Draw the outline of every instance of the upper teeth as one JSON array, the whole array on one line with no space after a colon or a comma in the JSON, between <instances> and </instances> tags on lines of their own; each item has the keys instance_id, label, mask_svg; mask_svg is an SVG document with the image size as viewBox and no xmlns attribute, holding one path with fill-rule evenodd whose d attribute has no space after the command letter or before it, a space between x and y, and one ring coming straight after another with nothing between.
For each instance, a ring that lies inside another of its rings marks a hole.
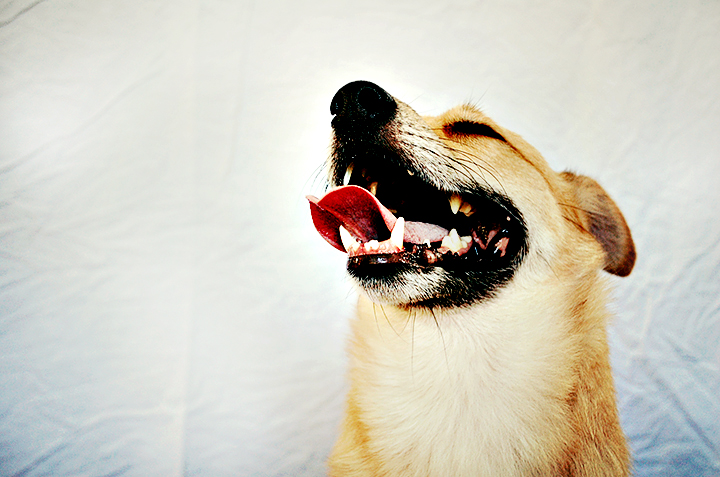
<instances>
[{"instance_id":1,"label":"upper teeth","mask_svg":"<svg viewBox=\"0 0 720 477\"><path fill-rule=\"evenodd\" d=\"M460 209L462 204L462 200L460 196L456 194L452 194L449 200L451 209L453 213L453 214L457 214Z\"/></svg>"},{"instance_id":2,"label":"upper teeth","mask_svg":"<svg viewBox=\"0 0 720 477\"><path fill-rule=\"evenodd\" d=\"M349 164L345 172L343 180L343 185L347 185L349 184L353 169L353 163Z\"/></svg>"},{"instance_id":3,"label":"upper teeth","mask_svg":"<svg viewBox=\"0 0 720 477\"><path fill-rule=\"evenodd\" d=\"M378 182L372 182L369 186L368 188L370 192L374 195L378 194L377 193L377 190Z\"/></svg>"},{"instance_id":4,"label":"upper teeth","mask_svg":"<svg viewBox=\"0 0 720 477\"><path fill-rule=\"evenodd\" d=\"M465 216L469 217L474 214L475 210L474 206L463 199L460 194L454 193L449 196L449 202L450 208L453 214L463 213ZM354 168L354 164L350 163L347 167L343 179L343 185L349 185ZM373 181L366 187L372 195L377 195L378 181ZM367 174L367 171L363 169L359 172L364 178ZM345 234L351 238L353 237L345 230ZM397 210L391 209L392 214L396 214ZM405 225L401 222L401 226Z\"/></svg>"},{"instance_id":5,"label":"upper teeth","mask_svg":"<svg viewBox=\"0 0 720 477\"><path fill-rule=\"evenodd\" d=\"M450 207L454 215L460 212L469 217L475 212L474 207L469 203L464 201L459 194L452 194L449 199Z\"/></svg>"}]
</instances>

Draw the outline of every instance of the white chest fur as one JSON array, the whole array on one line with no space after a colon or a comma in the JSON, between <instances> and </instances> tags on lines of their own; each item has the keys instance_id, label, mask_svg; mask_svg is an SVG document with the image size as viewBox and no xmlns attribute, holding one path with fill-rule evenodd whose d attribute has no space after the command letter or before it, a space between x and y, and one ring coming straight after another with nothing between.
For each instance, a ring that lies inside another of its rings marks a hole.
<instances>
[{"instance_id":1,"label":"white chest fur","mask_svg":"<svg viewBox=\"0 0 720 477\"><path fill-rule=\"evenodd\" d=\"M352 398L360 411L367 432L368 444L390 474L428 476L526 475L536 464L538 452L553 451L558 437L568 432L563 427L566 404L562 397L567 395L571 371L567 354L573 350L560 315L553 317L552 307L545 306L542 315L511 306L500 309L491 304L448 312L407 312L361 300L351 358Z\"/></svg>"}]
</instances>

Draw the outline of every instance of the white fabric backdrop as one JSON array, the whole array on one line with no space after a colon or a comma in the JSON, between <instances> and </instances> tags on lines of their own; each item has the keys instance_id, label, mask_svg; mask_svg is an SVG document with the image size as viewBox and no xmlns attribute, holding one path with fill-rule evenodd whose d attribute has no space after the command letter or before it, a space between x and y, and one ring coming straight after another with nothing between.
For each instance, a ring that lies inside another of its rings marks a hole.
<instances>
[{"instance_id":1,"label":"white fabric backdrop","mask_svg":"<svg viewBox=\"0 0 720 477\"><path fill-rule=\"evenodd\" d=\"M637 476L708 476L720 474L720 264L720 2L574 0L487 2L418 0L357 2L334 1L170 0L114 1L6 0L0 3L0 476L320 476L336 433L344 395L344 339L355 296L343 272L343 257L314 233L303 194L323 192L317 169L327 155L330 100L336 89L355 78L374 81L424 114L435 114L468 99L539 148L556 169L568 168L596 177L619 203L633 231L640 259L631 277L615 281L617 318L612 328L611 344L623 423L632 444Z\"/></svg>"}]
</instances>

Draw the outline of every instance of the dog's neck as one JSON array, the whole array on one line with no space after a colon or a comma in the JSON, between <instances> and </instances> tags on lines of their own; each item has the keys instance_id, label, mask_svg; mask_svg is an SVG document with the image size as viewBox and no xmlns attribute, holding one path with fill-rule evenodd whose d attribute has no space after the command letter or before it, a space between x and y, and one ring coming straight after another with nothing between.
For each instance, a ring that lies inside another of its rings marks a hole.
<instances>
[{"instance_id":1,"label":"dog's neck","mask_svg":"<svg viewBox=\"0 0 720 477\"><path fill-rule=\"evenodd\" d=\"M568 306L566 290L556 287L553 295L545 289L517 287L507 292L514 300L504 300L502 296L477 306L451 310L402 309L373 303L361 297L351 349L351 389L349 397L349 419L361 419L368 443L389 469L417 468L402 475L477 475L478 469L494 469L493 475L526 475L544 462L539 453L562 454L565 437L573 439L567 399L574 394L580 360L602 361L607 349L588 346L584 341L589 338L596 343L604 343L604 309L586 298ZM568 327L574 321L585 330L581 335Z\"/></svg>"}]
</instances>

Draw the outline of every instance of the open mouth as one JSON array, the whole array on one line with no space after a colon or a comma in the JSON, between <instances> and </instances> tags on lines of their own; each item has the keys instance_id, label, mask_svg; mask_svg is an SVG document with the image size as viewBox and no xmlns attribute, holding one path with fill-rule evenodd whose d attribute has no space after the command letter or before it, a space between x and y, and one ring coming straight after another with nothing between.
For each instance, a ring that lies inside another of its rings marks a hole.
<instances>
[{"instance_id":1,"label":"open mouth","mask_svg":"<svg viewBox=\"0 0 720 477\"><path fill-rule=\"evenodd\" d=\"M401 263L423 267L440 266L446 269L480 270L487 267L502 268L504 264L509 264L522 248L524 229L518 213L504 197L481 189L462 191L443 191L424 181L420 176L398 165L399 160L388 160L387 154L374 153L336 169L336 187L321 198L309 197L313 221L319 233L333 246L349 254L348 268L355 268L392 263Z\"/></svg>"}]
</instances>

